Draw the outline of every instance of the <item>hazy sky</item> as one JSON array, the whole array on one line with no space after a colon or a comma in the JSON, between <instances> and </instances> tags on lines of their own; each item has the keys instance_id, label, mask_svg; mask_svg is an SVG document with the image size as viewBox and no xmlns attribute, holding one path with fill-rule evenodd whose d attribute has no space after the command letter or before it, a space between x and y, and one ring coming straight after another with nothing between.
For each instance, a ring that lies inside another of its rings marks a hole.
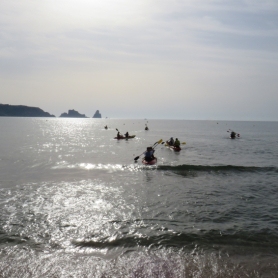
<instances>
[{"instance_id":1,"label":"hazy sky","mask_svg":"<svg viewBox=\"0 0 278 278\"><path fill-rule=\"evenodd\" d=\"M115 118L137 118L243 120L278 120L278 0L272 0L110 0L0 0L0 103L6 104L35 106L57 116L69 109L74 109L91 117L98 108L104 117Z\"/></svg>"}]
</instances>

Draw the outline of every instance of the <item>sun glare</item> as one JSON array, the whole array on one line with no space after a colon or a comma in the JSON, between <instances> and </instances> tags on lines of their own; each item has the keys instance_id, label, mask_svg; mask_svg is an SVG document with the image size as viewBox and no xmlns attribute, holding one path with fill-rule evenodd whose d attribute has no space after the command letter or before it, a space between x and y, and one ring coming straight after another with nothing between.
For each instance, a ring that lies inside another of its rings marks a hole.
<instances>
[{"instance_id":1,"label":"sun glare","mask_svg":"<svg viewBox=\"0 0 278 278\"><path fill-rule=\"evenodd\" d=\"M109 25L113 26L131 24L135 24L143 21L143 16L145 16L146 6L145 2L136 1L136 2L123 0L117 1L104 1L96 0L98 1L82 0L57 0L52 2L52 7L59 15L61 20L70 22L78 25L82 24L91 25L98 25L105 26Z\"/></svg>"}]
</instances>

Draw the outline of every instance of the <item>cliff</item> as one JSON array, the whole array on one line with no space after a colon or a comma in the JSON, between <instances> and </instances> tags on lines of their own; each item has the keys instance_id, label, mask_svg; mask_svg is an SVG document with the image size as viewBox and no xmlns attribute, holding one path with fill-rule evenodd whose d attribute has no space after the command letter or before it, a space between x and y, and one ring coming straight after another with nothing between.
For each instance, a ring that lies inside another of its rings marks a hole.
<instances>
[{"instance_id":1,"label":"cliff","mask_svg":"<svg viewBox=\"0 0 278 278\"><path fill-rule=\"evenodd\" d=\"M73 108L72 110L68 110L68 113L63 113L59 116L62 117L77 118L87 118L85 114L80 114L77 110L76 112Z\"/></svg>"},{"instance_id":2,"label":"cliff","mask_svg":"<svg viewBox=\"0 0 278 278\"><path fill-rule=\"evenodd\" d=\"M37 107L32 107L21 105L14 105L4 104L0 104L0 116L13 117L55 117L55 116L48 113Z\"/></svg>"},{"instance_id":3,"label":"cliff","mask_svg":"<svg viewBox=\"0 0 278 278\"><path fill-rule=\"evenodd\" d=\"M93 118L101 118L101 114L100 114L99 110L97 110L94 115Z\"/></svg>"}]
</instances>

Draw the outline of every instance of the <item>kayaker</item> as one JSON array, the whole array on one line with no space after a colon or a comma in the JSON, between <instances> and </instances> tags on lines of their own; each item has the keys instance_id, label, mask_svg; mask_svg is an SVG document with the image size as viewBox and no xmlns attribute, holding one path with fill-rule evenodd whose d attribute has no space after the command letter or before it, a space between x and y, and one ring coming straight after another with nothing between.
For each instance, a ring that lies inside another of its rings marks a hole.
<instances>
[{"instance_id":1,"label":"kayaker","mask_svg":"<svg viewBox=\"0 0 278 278\"><path fill-rule=\"evenodd\" d=\"M174 147L178 147L179 149L180 145L180 142L177 137L174 143Z\"/></svg>"},{"instance_id":2,"label":"kayaker","mask_svg":"<svg viewBox=\"0 0 278 278\"><path fill-rule=\"evenodd\" d=\"M119 140L121 137L121 135L119 131L118 130L117 137Z\"/></svg>"},{"instance_id":3,"label":"kayaker","mask_svg":"<svg viewBox=\"0 0 278 278\"><path fill-rule=\"evenodd\" d=\"M126 139L127 138L129 138L129 133L127 131L125 134Z\"/></svg>"},{"instance_id":4,"label":"kayaker","mask_svg":"<svg viewBox=\"0 0 278 278\"><path fill-rule=\"evenodd\" d=\"M147 161L150 161L154 159L154 154L155 150L151 147L147 147L147 149L145 153L144 152L145 158L143 158Z\"/></svg>"},{"instance_id":5,"label":"kayaker","mask_svg":"<svg viewBox=\"0 0 278 278\"><path fill-rule=\"evenodd\" d=\"M235 138L236 136L236 134L233 130L230 135L231 138Z\"/></svg>"},{"instance_id":6,"label":"kayaker","mask_svg":"<svg viewBox=\"0 0 278 278\"><path fill-rule=\"evenodd\" d=\"M172 136L168 142L168 145L173 146L174 144L174 140Z\"/></svg>"},{"instance_id":7,"label":"kayaker","mask_svg":"<svg viewBox=\"0 0 278 278\"><path fill-rule=\"evenodd\" d=\"M107 125L103 128L108 129Z\"/></svg>"}]
</instances>

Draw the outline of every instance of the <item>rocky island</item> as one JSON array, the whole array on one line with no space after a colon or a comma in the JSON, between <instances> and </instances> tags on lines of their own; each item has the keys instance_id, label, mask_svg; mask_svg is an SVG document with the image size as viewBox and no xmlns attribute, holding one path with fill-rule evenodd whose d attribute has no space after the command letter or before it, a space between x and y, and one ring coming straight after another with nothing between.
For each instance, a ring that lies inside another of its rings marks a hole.
<instances>
[{"instance_id":1,"label":"rocky island","mask_svg":"<svg viewBox=\"0 0 278 278\"><path fill-rule=\"evenodd\" d=\"M73 108L72 110L68 110L68 113L65 113L67 112L61 114L60 117L76 118L89 118L84 114L80 114L77 110L76 112Z\"/></svg>"},{"instance_id":2,"label":"rocky island","mask_svg":"<svg viewBox=\"0 0 278 278\"><path fill-rule=\"evenodd\" d=\"M99 110L97 110L94 115L93 118L101 118L101 114L100 114Z\"/></svg>"},{"instance_id":3,"label":"rocky island","mask_svg":"<svg viewBox=\"0 0 278 278\"><path fill-rule=\"evenodd\" d=\"M21 105L14 105L4 104L0 104L0 116L5 117L54 117L56 116L49 114L51 113L46 112L41 109L37 107L32 107Z\"/></svg>"},{"instance_id":4,"label":"rocky island","mask_svg":"<svg viewBox=\"0 0 278 278\"><path fill-rule=\"evenodd\" d=\"M37 107L31 107L23 105L18 105L0 104L0 117L51 117L55 117L55 115L51 115L50 113L46 112L41 109ZM60 117L69 118L88 118L85 114L81 114L77 111L73 109L69 110L68 109L68 113L65 112L60 115ZM100 114L99 110L97 110L92 118L101 118L101 114Z\"/></svg>"}]
</instances>

